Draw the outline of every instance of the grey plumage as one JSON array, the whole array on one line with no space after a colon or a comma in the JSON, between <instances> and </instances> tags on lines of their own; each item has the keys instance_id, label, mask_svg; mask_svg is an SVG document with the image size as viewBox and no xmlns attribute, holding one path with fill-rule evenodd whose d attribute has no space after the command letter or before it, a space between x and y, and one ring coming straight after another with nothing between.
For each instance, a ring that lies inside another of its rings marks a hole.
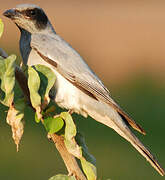
<instances>
[{"instance_id":1,"label":"grey plumage","mask_svg":"<svg viewBox=\"0 0 165 180\"><path fill-rule=\"evenodd\" d=\"M57 78L55 85L56 93L54 101L60 106L73 111L86 117L89 115L96 120L114 129L119 134L132 144L150 163L162 176L165 174L158 162L131 131L128 126L129 125L143 134L145 134L144 130L129 117L117 104L111 97L108 90L96 75L88 66L80 55L66 42L58 35L56 33L43 10L39 7L34 5L24 4L25 5L20 5L13 9L8 10L4 12L4 15L10 18L14 21L21 31L20 46L20 50L24 63L29 65L42 64L46 65L53 70Z\"/></svg>"}]
</instances>

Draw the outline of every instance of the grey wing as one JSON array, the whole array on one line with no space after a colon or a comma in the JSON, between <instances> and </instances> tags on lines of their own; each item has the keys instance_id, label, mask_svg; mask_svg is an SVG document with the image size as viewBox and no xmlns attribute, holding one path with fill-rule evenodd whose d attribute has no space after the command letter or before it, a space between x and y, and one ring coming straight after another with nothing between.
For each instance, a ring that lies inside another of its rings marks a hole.
<instances>
[{"instance_id":1,"label":"grey wing","mask_svg":"<svg viewBox=\"0 0 165 180\"><path fill-rule=\"evenodd\" d=\"M77 86L87 92L88 92L99 101L101 100L116 109L116 110L121 116L124 121L135 129L145 135L145 131L122 110L115 102L110 96L110 94L108 90L103 84L99 78L96 75L89 67L78 53L65 41L59 36L55 34L49 35L42 34L38 35L39 34L33 34L32 36L31 43L31 47L46 61L50 64L54 66L59 73L61 74L69 81L74 85Z\"/></svg>"}]
</instances>

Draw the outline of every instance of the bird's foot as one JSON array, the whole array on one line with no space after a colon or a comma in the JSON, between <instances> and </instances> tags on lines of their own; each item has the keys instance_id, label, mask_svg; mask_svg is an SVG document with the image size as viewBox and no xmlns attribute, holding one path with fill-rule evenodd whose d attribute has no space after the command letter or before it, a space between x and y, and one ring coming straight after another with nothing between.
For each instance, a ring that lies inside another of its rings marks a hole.
<instances>
[{"instance_id":1,"label":"bird's foot","mask_svg":"<svg viewBox=\"0 0 165 180\"><path fill-rule=\"evenodd\" d=\"M73 109L71 109L67 112L71 115L74 113Z\"/></svg>"}]
</instances>

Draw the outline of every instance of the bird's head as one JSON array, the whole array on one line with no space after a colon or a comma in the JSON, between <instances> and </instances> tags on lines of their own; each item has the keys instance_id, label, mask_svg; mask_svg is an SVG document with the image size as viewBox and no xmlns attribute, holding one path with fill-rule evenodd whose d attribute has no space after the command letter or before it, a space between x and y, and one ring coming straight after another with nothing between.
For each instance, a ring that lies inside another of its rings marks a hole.
<instances>
[{"instance_id":1,"label":"bird's head","mask_svg":"<svg viewBox=\"0 0 165 180\"><path fill-rule=\"evenodd\" d=\"M40 32L46 29L51 27L51 24L50 24L48 19L46 15L43 10L39 7L35 5L29 4L22 4L17 6L15 6L17 7L12 9L6 10L3 14L3 15L9 18L15 23L16 23L19 28L27 31L30 33L35 33Z\"/></svg>"}]
</instances>

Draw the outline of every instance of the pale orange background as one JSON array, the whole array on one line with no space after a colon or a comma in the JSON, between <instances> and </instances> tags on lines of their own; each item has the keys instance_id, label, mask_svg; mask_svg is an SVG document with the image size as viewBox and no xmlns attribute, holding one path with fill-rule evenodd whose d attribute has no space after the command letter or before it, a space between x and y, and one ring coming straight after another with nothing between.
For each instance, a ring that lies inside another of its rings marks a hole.
<instances>
[{"instance_id":1,"label":"pale orange background","mask_svg":"<svg viewBox=\"0 0 165 180\"><path fill-rule=\"evenodd\" d=\"M102 1L86 0L43 0L39 1L7 0L1 2L0 15L5 10L16 6L16 4L25 3L34 3L39 5L45 10L49 17L57 32L77 50L84 58L87 62L103 81L108 85L114 83L120 83L120 80L125 81L132 77L138 75L139 72L148 73L152 76L164 82L165 72L164 74L165 64L165 1L161 0L145 0L141 1L133 0L107 0ZM12 49L10 52L18 51L19 32L16 26L11 21L4 17L0 16L3 20L5 24L5 32L0 44L5 49Z\"/></svg>"}]
</instances>

